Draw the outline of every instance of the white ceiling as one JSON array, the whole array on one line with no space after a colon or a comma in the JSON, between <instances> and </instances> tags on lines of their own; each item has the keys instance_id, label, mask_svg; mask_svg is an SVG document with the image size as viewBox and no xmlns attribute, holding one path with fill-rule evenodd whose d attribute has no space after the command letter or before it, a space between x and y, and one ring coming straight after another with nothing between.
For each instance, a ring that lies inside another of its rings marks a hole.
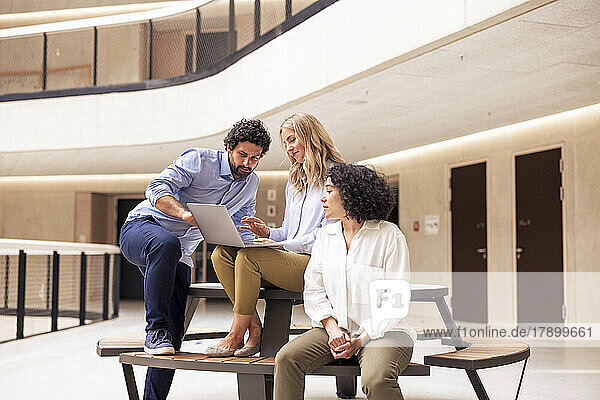
<instances>
[{"instance_id":1,"label":"white ceiling","mask_svg":"<svg viewBox=\"0 0 600 400\"><path fill-rule=\"evenodd\" d=\"M514 19L353 82L277 111L263 118L276 137L279 122L295 111L311 112L318 116L331 134L337 146L348 161L355 161L444 140L600 102L600 0L560 0ZM222 148L222 133L210 137L156 145L11 154L0 154L0 165L11 175L146 173L159 171L188 146ZM284 158L276 138L272 150L261 162L261 170L285 169Z\"/></svg>"}]
</instances>

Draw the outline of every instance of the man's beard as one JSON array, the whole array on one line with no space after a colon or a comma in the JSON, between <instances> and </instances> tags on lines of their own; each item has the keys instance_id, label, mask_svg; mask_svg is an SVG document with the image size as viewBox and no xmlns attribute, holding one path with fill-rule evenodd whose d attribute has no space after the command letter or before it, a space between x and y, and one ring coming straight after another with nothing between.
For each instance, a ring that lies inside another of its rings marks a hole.
<instances>
[{"instance_id":1,"label":"man's beard","mask_svg":"<svg viewBox=\"0 0 600 400\"><path fill-rule=\"evenodd\" d=\"M231 155L229 155L229 163L231 171L236 175L242 178L244 178L251 174L253 170L254 169L245 167L242 165L238 165L236 166L233 159Z\"/></svg>"}]
</instances>

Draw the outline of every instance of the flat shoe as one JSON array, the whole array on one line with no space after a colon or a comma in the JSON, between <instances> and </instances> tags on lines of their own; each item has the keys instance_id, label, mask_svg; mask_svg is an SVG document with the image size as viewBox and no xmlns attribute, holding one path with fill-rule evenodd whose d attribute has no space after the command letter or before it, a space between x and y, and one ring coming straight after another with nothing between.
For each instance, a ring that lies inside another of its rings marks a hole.
<instances>
[{"instance_id":1,"label":"flat shoe","mask_svg":"<svg viewBox=\"0 0 600 400\"><path fill-rule=\"evenodd\" d=\"M233 356L234 352L240 349L234 349L220 348L211 346L206 349L205 354L206 356L211 357L228 357Z\"/></svg>"},{"instance_id":2,"label":"flat shoe","mask_svg":"<svg viewBox=\"0 0 600 400\"><path fill-rule=\"evenodd\" d=\"M254 346L247 346L245 345L241 348L234 351L233 355L235 356L242 357L246 357L251 356L259 352L260 350L260 343Z\"/></svg>"}]
</instances>

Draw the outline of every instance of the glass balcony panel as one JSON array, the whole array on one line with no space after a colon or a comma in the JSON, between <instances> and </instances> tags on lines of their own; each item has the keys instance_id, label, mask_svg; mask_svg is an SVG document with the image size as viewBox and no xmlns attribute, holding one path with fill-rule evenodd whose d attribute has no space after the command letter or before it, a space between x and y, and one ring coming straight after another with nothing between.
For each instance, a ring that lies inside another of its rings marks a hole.
<instances>
[{"instance_id":1,"label":"glass balcony panel","mask_svg":"<svg viewBox=\"0 0 600 400\"><path fill-rule=\"evenodd\" d=\"M142 82L148 78L148 71L149 25L147 21L139 23L114 25L97 28L98 38L97 86Z\"/></svg>"},{"instance_id":2,"label":"glass balcony panel","mask_svg":"<svg viewBox=\"0 0 600 400\"><path fill-rule=\"evenodd\" d=\"M76 88L93 86L94 42L94 31L92 27L87 29L48 33L47 38L47 90L52 90Z\"/></svg>"},{"instance_id":3,"label":"glass balcony panel","mask_svg":"<svg viewBox=\"0 0 600 400\"><path fill-rule=\"evenodd\" d=\"M294 15L316 2L318 0L292 0L292 15Z\"/></svg>"},{"instance_id":4,"label":"glass balcony panel","mask_svg":"<svg viewBox=\"0 0 600 400\"><path fill-rule=\"evenodd\" d=\"M43 34L0 39L0 95L9 93L28 92L33 92L42 90L43 51Z\"/></svg>"},{"instance_id":5,"label":"glass balcony panel","mask_svg":"<svg viewBox=\"0 0 600 400\"><path fill-rule=\"evenodd\" d=\"M152 79L166 78L184 75L187 73L193 72L195 68L194 64L196 48L196 10L186 12L172 16L152 20L153 25L152 52Z\"/></svg>"},{"instance_id":6,"label":"glass balcony panel","mask_svg":"<svg viewBox=\"0 0 600 400\"><path fill-rule=\"evenodd\" d=\"M236 50L239 50L251 43L254 39L254 1L244 0L235 0L234 6L235 14L235 26Z\"/></svg>"},{"instance_id":7,"label":"glass balcony panel","mask_svg":"<svg viewBox=\"0 0 600 400\"><path fill-rule=\"evenodd\" d=\"M236 41L235 35L229 32L229 0L215 0L200 7L200 27L199 50L197 54L196 66L199 71L210 69L216 65L233 52L236 47L235 41Z\"/></svg>"},{"instance_id":8,"label":"glass balcony panel","mask_svg":"<svg viewBox=\"0 0 600 400\"><path fill-rule=\"evenodd\" d=\"M260 31L261 35L271 30L277 26L283 23L285 19L285 0L265 0L261 2L261 27Z\"/></svg>"}]
</instances>

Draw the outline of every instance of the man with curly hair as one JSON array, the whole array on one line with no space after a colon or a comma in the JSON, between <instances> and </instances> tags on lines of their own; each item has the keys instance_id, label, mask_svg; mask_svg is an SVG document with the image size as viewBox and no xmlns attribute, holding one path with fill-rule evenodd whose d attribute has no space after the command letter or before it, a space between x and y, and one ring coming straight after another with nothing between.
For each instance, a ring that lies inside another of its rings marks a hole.
<instances>
[{"instance_id":1,"label":"man with curly hair","mask_svg":"<svg viewBox=\"0 0 600 400\"><path fill-rule=\"evenodd\" d=\"M187 203L222 204L226 206L236 226L241 226L242 217L252 217L255 213L256 196L259 180L254 171L263 155L268 151L272 139L260 120L242 120L236 123L224 139L225 151L197 148L187 149L177 159L150 182L146 190L146 199L136 206L129 214L121 230L120 245L123 255L133 264L138 266L144 277L144 296L147 326L144 350L150 354L172 354L180 348L183 337L184 313L191 275L190 269L193 265L191 255L203 238L191 213L187 207ZM175 370L148 368L143 399L166 399ZM251 232L240 230L243 240L251 241L254 237Z\"/></svg>"}]
</instances>

